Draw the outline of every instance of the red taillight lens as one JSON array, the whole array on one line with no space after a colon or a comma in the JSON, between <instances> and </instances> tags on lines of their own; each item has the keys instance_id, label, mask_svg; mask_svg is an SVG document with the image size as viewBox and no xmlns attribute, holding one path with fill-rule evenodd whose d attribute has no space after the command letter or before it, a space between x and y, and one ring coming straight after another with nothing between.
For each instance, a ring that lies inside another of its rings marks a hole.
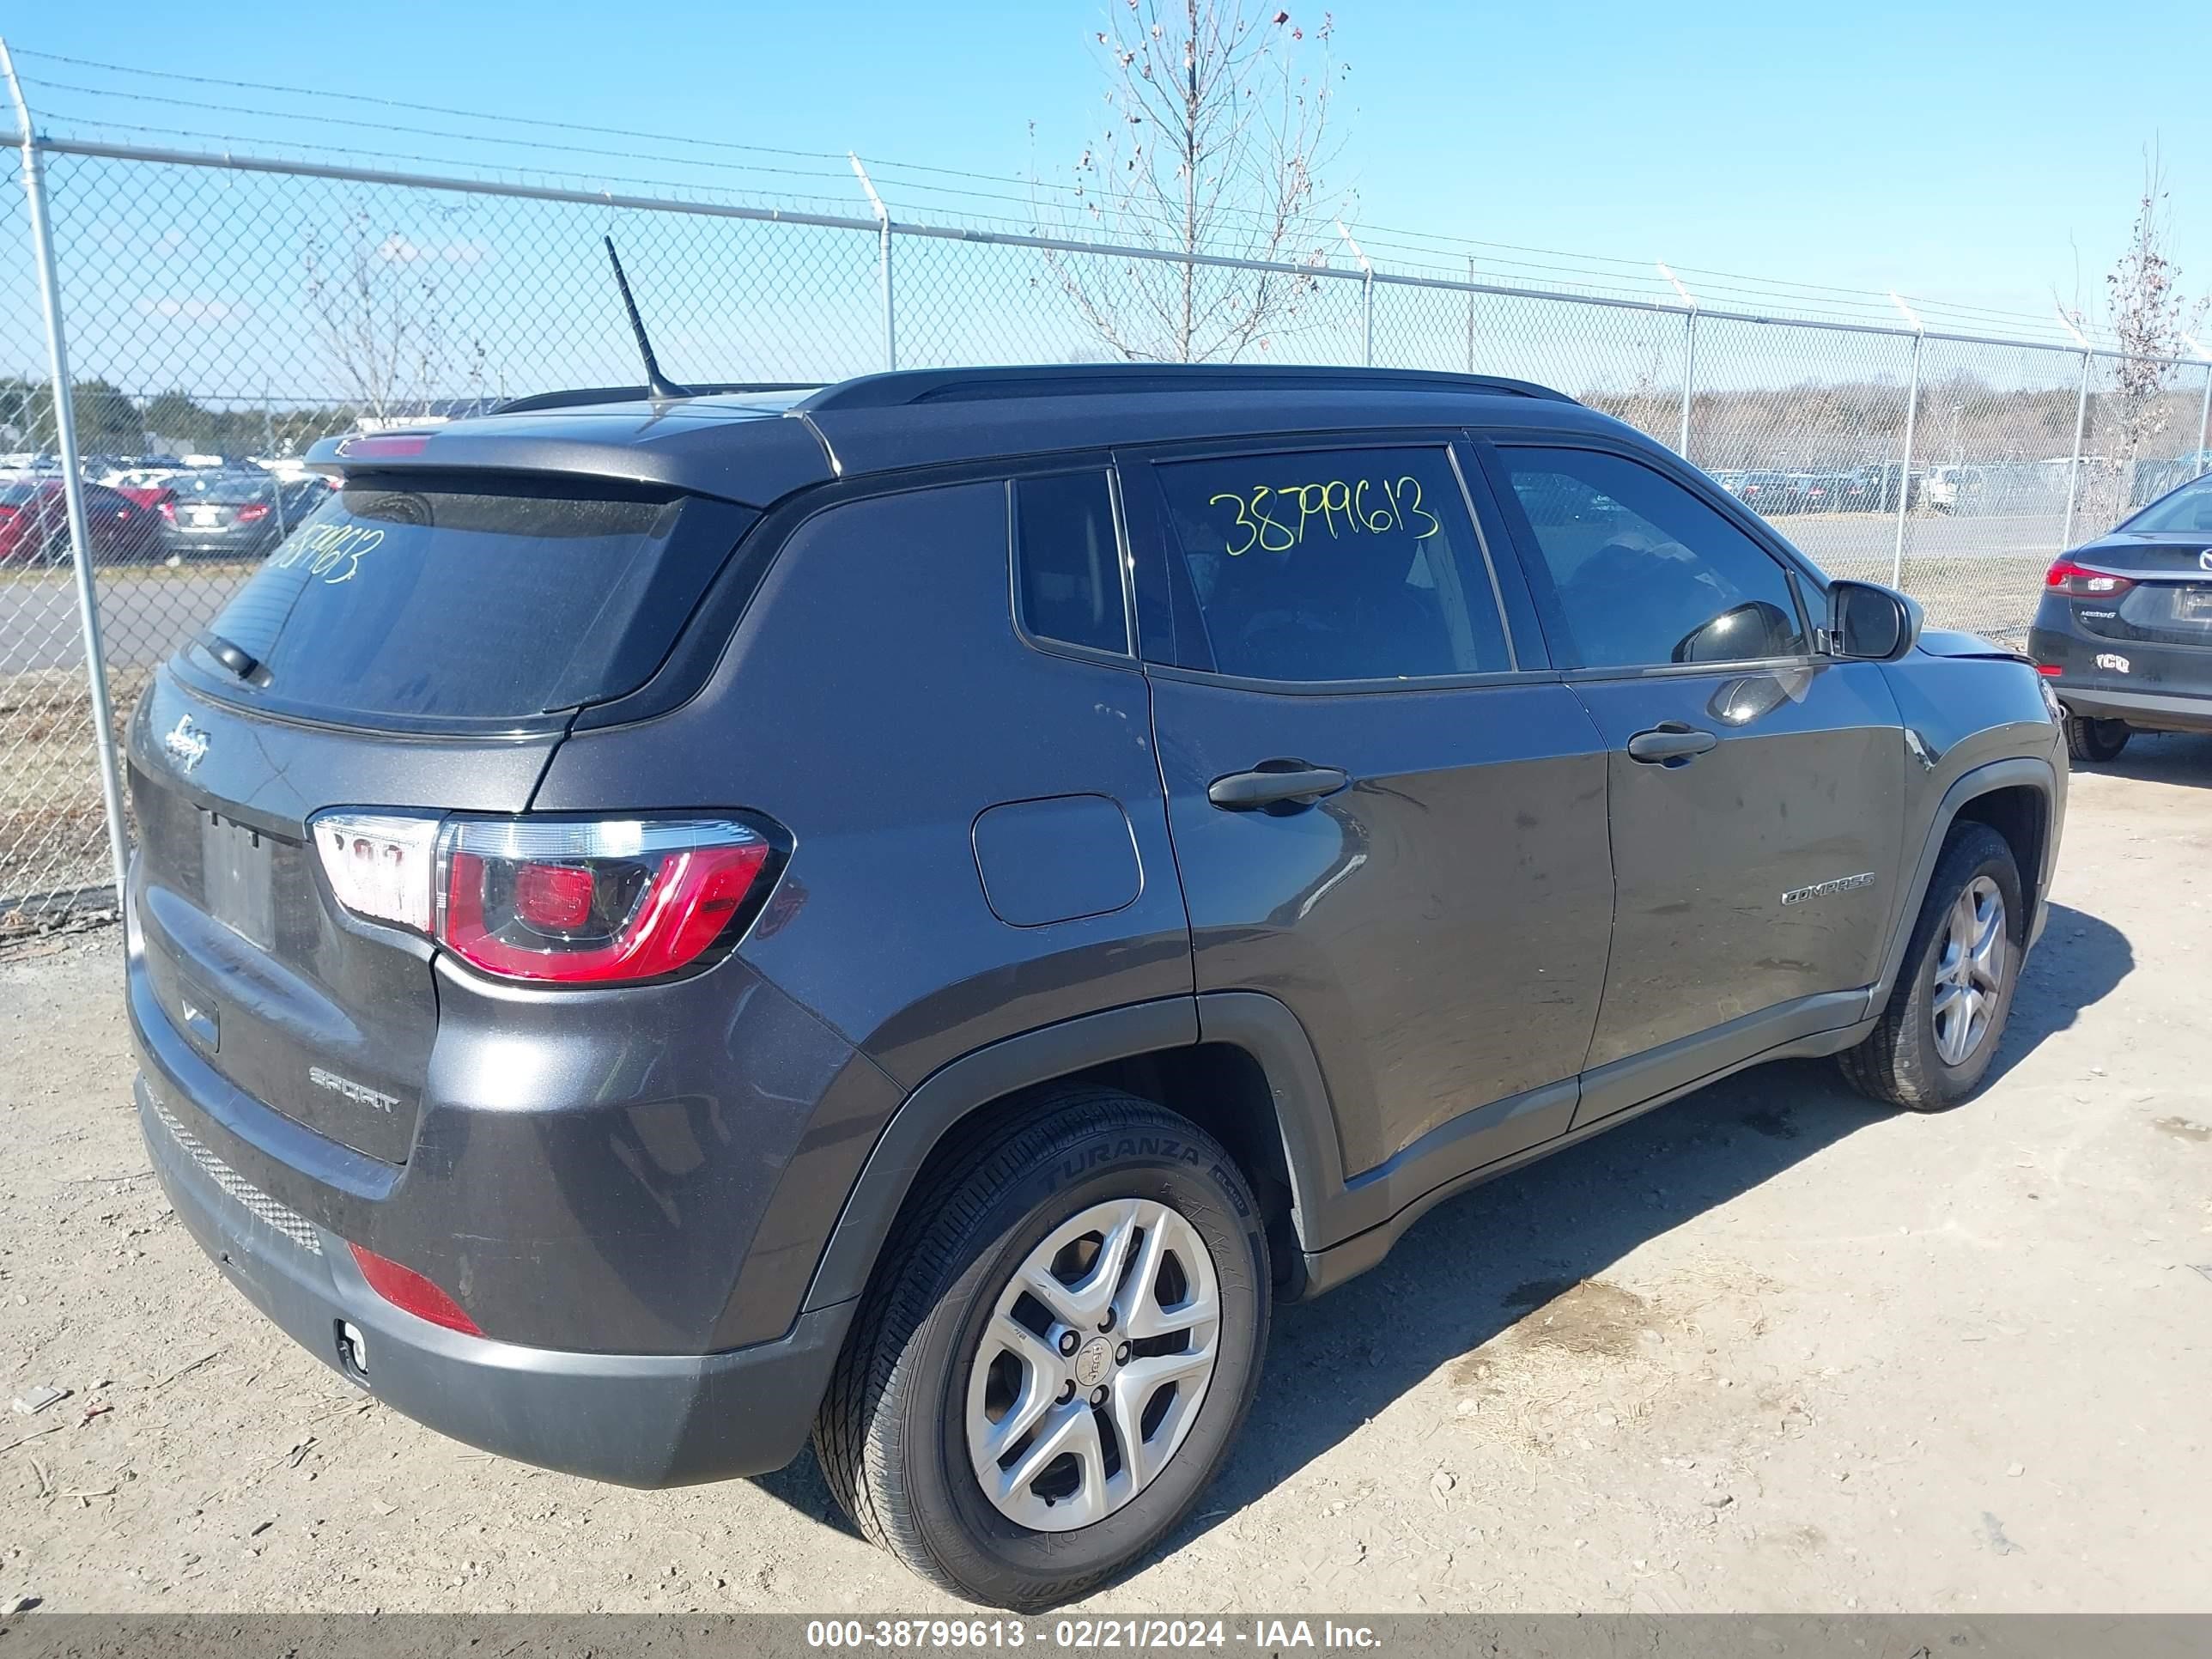
<instances>
[{"instance_id":1,"label":"red taillight lens","mask_svg":"<svg viewBox=\"0 0 2212 1659\"><path fill-rule=\"evenodd\" d=\"M355 914L430 934L463 960L492 975L539 982L602 983L659 978L692 966L726 938L738 916L757 896L773 854L769 840L747 824L729 819L669 821L432 818L349 811L320 814L311 826L325 873L338 901Z\"/></svg>"},{"instance_id":2,"label":"red taillight lens","mask_svg":"<svg viewBox=\"0 0 2212 1659\"><path fill-rule=\"evenodd\" d=\"M518 867L513 882L513 904L517 919L531 927L548 933L572 933L590 921L597 883L595 873L588 867L541 864L525 864Z\"/></svg>"},{"instance_id":3,"label":"red taillight lens","mask_svg":"<svg viewBox=\"0 0 2212 1659\"><path fill-rule=\"evenodd\" d=\"M349 1251L370 1288L386 1302L429 1322L470 1335L482 1335L479 1327L447 1293L422 1274L349 1242Z\"/></svg>"},{"instance_id":4,"label":"red taillight lens","mask_svg":"<svg viewBox=\"0 0 2212 1659\"><path fill-rule=\"evenodd\" d=\"M700 845L556 864L471 851L465 842L449 854L441 938L458 955L479 968L508 977L570 982L599 982L652 978L675 972L693 962L715 943L748 896L769 856L769 844L756 837L733 844Z\"/></svg>"},{"instance_id":5,"label":"red taillight lens","mask_svg":"<svg viewBox=\"0 0 2212 1659\"><path fill-rule=\"evenodd\" d=\"M2046 678L2057 678L2063 676L2064 671L2062 665L2051 664L2039 664L2036 668L2039 674Z\"/></svg>"},{"instance_id":6,"label":"red taillight lens","mask_svg":"<svg viewBox=\"0 0 2212 1659\"><path fill-rule=\"evenodd\" d=\"M2045 577L2045 587L2069 597L2113 599L2124 595L2136 585L2134 579L2081 565L2063 556L2052 565Z\"/></svg>"},{"instance_id":7,"label":"red taillight lens","mask_svg":"<svg viewBox=\"0 0 2212 1659\"><path fill-rule=\"evenodd\" d=\"M241 506L237 509L236 517L240 523L255 523L267 517L270 510L269 504L263 502L252 502Z\"/></svg>"}]
</instances>

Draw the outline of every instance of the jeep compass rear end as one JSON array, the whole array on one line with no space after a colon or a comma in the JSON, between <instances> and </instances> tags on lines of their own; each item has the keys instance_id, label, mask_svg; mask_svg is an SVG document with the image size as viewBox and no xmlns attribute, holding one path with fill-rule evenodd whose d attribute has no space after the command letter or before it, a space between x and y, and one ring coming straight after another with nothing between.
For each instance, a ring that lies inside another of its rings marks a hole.
<instances>
[{"instance_id":1,"label":"jeep compass rear end","mask_svg":"<svg viewBox=\"0 0 2212 1659\"><path fill-rule=\"evenodd\" d=\"M651 676L757 514L738 505L611 480L441 477L362 471L289 538L210 629L161 674L135 719L130 779L138 829L128 988L143 1060L139 1109L182 1215L244 1291L307 1346L396 1405L483 1444L611 1480L659 1483L772 1466L797 1449L806 1413L769 1444L722 1393L736 1377L809 1370L817 1392L839 1319L805 1322L763 1351L719 1358L743 1229L774 1115L802 1109L781 1083L827 1080L854 1060L848 1047L736 963L706 976L773 890L788 842L772 820L670 789L659 812L529 814L532 796L577 708L633 691ZM742 1122L724 1076L732 1048L756 1057Z\"/></svg>"}]
</instances>

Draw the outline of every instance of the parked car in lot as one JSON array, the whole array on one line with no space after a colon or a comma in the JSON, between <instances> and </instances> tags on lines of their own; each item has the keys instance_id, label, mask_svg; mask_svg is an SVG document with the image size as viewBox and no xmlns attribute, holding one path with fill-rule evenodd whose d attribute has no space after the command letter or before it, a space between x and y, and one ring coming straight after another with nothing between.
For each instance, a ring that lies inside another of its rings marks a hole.
<instances>
[{"instance_id":1,"label":"parked car in lot","mask_svg":"<svg viewBox=\"0 0 2212 1659\"><path fill-rule=\"evenodd\" d=\"M165 506L165 544L171 554L185 558L254 558L268 551L328 493L318 483L286 485L258 469L228 468L186 471L166 481L173 499Z\"/></svg>"},{"instance_id":2,"label":"parked car in lot","mask_svg":"<svg viewBox=\"0 0 2212 1659\"><path fill-rule=\"evenodd\" d=\"M1746 471L1738 475L1739 482L1731 493L1749 507L1768 519L1796 511L1796 497L1791 474L1771 470Z\"/></svg>"},{"instance_id":3,"label":"parked car in lot","mask_svg":"<svg viewBox=\"0 0 2212 1659\"><path fill-rule=\"evenodd\" d=\"M1842 507L1844 493L1848 483L1848 475L1832 473L1802 473L1791 475L1793 511L1801 513L1832 512Z\"/></svg>"},{"instance_id":4,"label":"parked car in lot","mask_svg":"<svg viewBox=\"0 0 2212 1659\"><path fill-rule=\"evenodd\" d=\"M1902 595L1825 575L1697 471L1622 423L1524 382L1411 372L1142 367L910 371L801 392L555 393L444 427L319 445L344 486L158 674L132 719L128 771L140 838L125 908L141 1128L178 1216L251 1301L331 1367L397 1409L481 1448L605 1480L659 1486L773 1469L812 1439L830 1488L865 1533L934 1583L981 1601L1035 1608L1085 1592L1169 1535L1220 1465L1256 1387L1273 1304L1346 1283L1443 1199L1763 1060L1831 1054L1874 1099L1936 1110L1979 1086L2045 912L2067 789L2056 706L2018 654L1922 625Z\"/></svg>"},{"instance_id":5,"label":"parked car in lot","mask_svg":"<svg viewBox=\"0 0 2212 1659\"><path fill-rule=\"evenodd\" d=\"M2029 637L2029 650L2066 711L2069 748L2076 760L2106 761L2118 756L2134 731L2212 732L2212 475L2180 485L2101 538L2063 555L2050 568Z\"/></svg>"},{"instance_id":6,"label":"parked car in lot","mask_svg":"<svg viewBox=\"0 0 2212 1659\"><path fill-rule=\"evenodd\" d=\"M21 474L0 477L0 562L12 566L68 562L71 548L65 489L60 474ZM84 486L88 528L93 542L95 564L145 562L160 557L161 520L160 514L115 490L88 483Z\"/></svg>"},{"instance_id":7,"label":"parked car in lot","mask_svg":"<svg viewBox=\"0 0 2212 1659\"><path fill-rule=\"evenodd\" d=\"M1848 473L1838 475L1836 507L1840 510L1863 512L1893 512L1898 508L1902 469L1897 463L1864 465ZM1918 506L1922 498L1923 480L1916 471L1904 478L1903 486L1907 494L1909 506Z\"/></svg>"}]
</instances>

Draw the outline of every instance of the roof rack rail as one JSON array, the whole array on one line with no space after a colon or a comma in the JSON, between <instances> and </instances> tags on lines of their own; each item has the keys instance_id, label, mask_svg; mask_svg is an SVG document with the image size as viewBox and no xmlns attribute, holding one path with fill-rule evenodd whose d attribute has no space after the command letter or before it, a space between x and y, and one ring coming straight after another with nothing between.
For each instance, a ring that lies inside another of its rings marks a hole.
<instances>
[{"instance_id":1,"label":"roof rack rail","mask_svg":"<svg viewBox=\"0 0 2212 1659\"><path fill-rule=\"evenodd\" d=\"M528 394L500 402L487 412L499 414L612 403L650 400L655 394L645 385L612 387L580 388ZM823 387L823 381L721 383L686 386L684 396L702 396L768 392L817 392Z\"/></svg>"},{"instance_id":2,"label":"roof rack rail","mask_svg":"<svg viewBox=\"0 0 2212 1659\"><path fill-rule=\"evenodd\" d=\"M1170 392L1202 391L1325 391L1403 390L1513 396L1575 403L1569 395L1534 383L1502 377L1411 369L1214 364L1101 364L991 367L887 372L860 376L826 386L797 406L806 413L911 406L919 404L1083 394Z\"/></svg>"}]
</instances>

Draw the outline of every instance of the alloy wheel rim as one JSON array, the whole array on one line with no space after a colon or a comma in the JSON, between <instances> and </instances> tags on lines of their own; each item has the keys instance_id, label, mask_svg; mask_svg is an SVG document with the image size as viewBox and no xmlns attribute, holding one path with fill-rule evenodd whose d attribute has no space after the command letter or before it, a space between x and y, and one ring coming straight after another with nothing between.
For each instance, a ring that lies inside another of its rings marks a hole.
<instances>
[{"instance_id":1,"label":"alloy wheel rim","mask_svg":"<svg viewBox=\"0 0 2212 1659\"><path fill-rule=\"evenodd\" d=\"M1220 1339L1220 1291L1214 1261L1196 1229L1174 1209L1152 1200L1119 1199L1091 1206L1060 1224L1030 1251L998 1297L970 1366L964 1418L970 1462L985 1496L1004 1516L1033 1531L1068 1532L1112 1516L1152 1483L1172 1460L1194 1424L1216 1366Z\"/></svg>"},{"instance_id":2,"label":"alloy wheel rim","mask_svg":"<svg viewBox=\"0 0 2212 1659\"><path fill-rule=\"evenodd\" d=\"M1935 1044L1938 1056L1947 1066L1958 1066L1972 1056L1987 1039L1996 1012L2007 968L2005 908L2002 893L1992 878L1983 875L1974 878L1954 902L1948 915L1936 971L1932 1008Z\"/></svg>"}]
</instances>

